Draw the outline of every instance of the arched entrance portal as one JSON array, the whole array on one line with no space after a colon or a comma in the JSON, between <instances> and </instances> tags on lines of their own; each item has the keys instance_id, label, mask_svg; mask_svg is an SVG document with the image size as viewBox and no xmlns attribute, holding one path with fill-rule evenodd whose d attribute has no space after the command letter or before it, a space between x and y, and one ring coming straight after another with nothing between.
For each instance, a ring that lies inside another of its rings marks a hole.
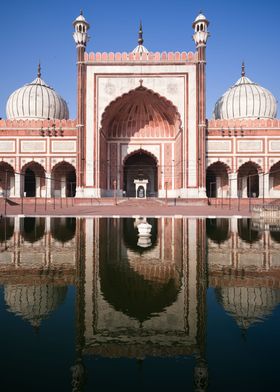
<instances>
[{"instance_id":1,"label":"arched entrance portal","mask_svg":"<svg viewBox=\"0 0 280 392\"><path fill-rule=\"evenodd\" d=\"M182 126L180 115L177 109L170 101L151 90L142 85L117 98L106 107L101 120L100 138L95 142L98 149L98 142L100 158L96 166L96 183L100 189L102 195L112 196L115 191L119 192L124 191L131 196L135 196L134 192L135 188L132 179L148 177L151 181L148 185L148 195L163 194L165 190L165 184L168 184L168 189L173 191L181 189L183 177L182 140ZM125 160L125 169L123 165L125 156L130 152L133 145L141 149L129 159ZM159 161L153 159L146 151L153 151ZM141 168L143 172L137 173Z\"/></svg>"},{"instance_id":2,"label":"arched entrance portal","mask_svg":"<svg viewBox=\"0 0 280 392\"><path fill-rule=\"evenodd\" d=\"M148 180L147 187L147 197L157 196L158 188L157 161L152 155L147 152L140 150L127 157L124 163L123 174L123 188L126 193L126 196L131 197L136 197L136 190L134 180Z\"/></svg>"}]
</instances>

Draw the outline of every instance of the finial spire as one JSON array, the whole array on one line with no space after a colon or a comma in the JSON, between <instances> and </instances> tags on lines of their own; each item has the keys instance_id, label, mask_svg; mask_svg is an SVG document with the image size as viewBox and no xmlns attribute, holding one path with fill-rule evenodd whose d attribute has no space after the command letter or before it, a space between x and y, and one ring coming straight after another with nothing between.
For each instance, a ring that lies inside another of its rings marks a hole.
<instances>
[{"instance_id":1,"label":"finial spire","mask_svg":"<svg viewBox=\"0 0 280 392\"><path fill-rule=\"evenodd\" d=\"M143 45L144 40L143 39L143 33L142 24L142 20L140 20L139 33L138 39L138 43L139 45Z\"/></svg>"},{"instance_id":2,"label":"finial spire","mask_svg":"<svg viewBox=\"0 0 280 392\"><path fill-rule=\"evenodd\" d=\"M241 75L243 77L245 77L245 64L243 60L242 64L242 68Z\"/></svg>"},{"instance_id":3,"label":"finial spire","mask_svg":"<svg viewBox=\"0 0 280 392\"><path fill-rule=\"evenodd\" d=\"M83 10L81 8L80 13L80 15L83 16Z\"/></svg>"},{"instance_id":4,"label":"finial spire","mask_svg":"<svg viewBox=\"0 0 280 392\"><path fill-rule=\"evenodd\" d=\"M39 78L41 78L41 66L40 61L38 65L37 76Z\"/></svg>"}]
</instances>

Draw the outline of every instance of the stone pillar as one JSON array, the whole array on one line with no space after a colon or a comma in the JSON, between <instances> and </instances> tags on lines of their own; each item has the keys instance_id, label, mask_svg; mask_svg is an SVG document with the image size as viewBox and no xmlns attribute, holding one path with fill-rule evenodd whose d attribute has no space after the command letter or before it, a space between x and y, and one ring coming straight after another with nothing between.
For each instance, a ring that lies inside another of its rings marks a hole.
<instances>
[{"instance_id":1,"label":"stone pillar","mask_svg":"<svg viewBox=\"0 0 280 392\"><path fill-rule=\"evenodd\" d=\"M230 197L233 198L238 198L238 185L237 176L237 172L233 172L235 173L230 173L228 177L229 177L229 181Z\"/></svg>"},{"instance_id":2,"label":"stone pillar","mask_svg":"<svg viewBox=\"0 0 280 392\"><path fill-rule=\"evenodd\" d=\"M221 177L216 176L216 197L220 198L221 196L222 198L222 184Z\"/></svg>"},{"instance_id":3,"label":"stone pillar","mask_svg":"<svg viewBox=\"0 0 280 392\"><path fill-rule=\"evenodd\" d=\"M265 174L264 177L264 196L265 198L269 198L270 196L270 178L269 174Z\"/></svg>"},{"instance_id":4,"label":"stone pillar","mask_svg":"<svg viewBox=\"0 0 280 392\"><path fill-rule=\"evenodd\" d=\"M14 196L17 197L21 197L21 193L23 194L23 191L21 192L21 175L19 173L15 173L14 184Z\"/></svg>"},{"instance_id":5,"label":"stone pillar","mask_svg":"<svg viewBox=\"0 0 280 392\"><path fill-rule=\"evenodd\" d=\"M10 190L9 188L10 193L9 196L11 197L15 196L15 178L12 174L10 177Z\"/></svg>"},{"instance_id":6,"label":"stone pillar","mask_svg":"<svg viewBox=\"0 0 280 392\"><path fill-rule=\"evenodd\" d=\"M258 175L259 179L259 198L262 198L264 195L264 182L265 178L263 173L259 173Z\"/></svg>"},{"instance_id":7,"label":"stone pillar","mask_svg":"<svg viewBox=\"0 0 280 392\"><path fill-rule=\"evenodd\" d=\"M247 194L247 177L242 177L241 180L241 196L242 198L246 198L248 197Z\"/></svg>"},{"instance_id":8,"label":"stone pillar","mask_svg":"<svg viewBox=\"0 0 280 392\"><path fill-rule=\"evenodd\" d=\"M36 197L40 197L41 195L41 178L39 176L35 176L35 180L36 186L35 184L36 188L36 192L35 193Z\"/></svg>"},{"instance_id":9,"label":"stone pillar","mask_svg":"<svg viewBox=\"0 0 280 392\"><path fill-rule=\"evenodd\" d=\"M61 186L61 190L60 195L62 197L66 197L66 177L64 176L62 176L60 182L61 180L60 188Z\"/></svg>"},{"instance_id":10,"label":"stone pillar","mask_svg":"<svg viewBox=\"0 0 280 392\"><path fill-rule=\"evenodd\" d=\"M45 182L45 192L44 196L47 197L51 197L52 195L52 186L51 173L46 173Z\"/></svg>"}]
</instances>

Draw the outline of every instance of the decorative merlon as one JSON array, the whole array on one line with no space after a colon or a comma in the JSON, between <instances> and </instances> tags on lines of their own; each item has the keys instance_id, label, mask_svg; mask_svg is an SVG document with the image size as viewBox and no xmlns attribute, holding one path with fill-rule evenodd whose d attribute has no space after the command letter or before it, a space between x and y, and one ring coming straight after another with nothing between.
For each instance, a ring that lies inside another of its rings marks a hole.
<instances>
[{"instance_id":1,"label":"decorative merlon","mask_svg":"<svg viewBox=\"0 0 280 392\"><path fill-rule=\"evenodd\" d=\"M72 129L77 127L77 121L75 120L61 120L57 119L53 120L13 120L4 119L0 120L0 131L2 127L3 128L13 128L17 129L21 128L36 129L45 128L55 126L57 129L62 128L68 128L66 129L72 128Z\"/></svg>"},{"instance_id":2,"label":"decorative merlon","mask_svg":"<svg viewBox=\"0 0 280 392\"><path fill-rule=\"evenodd\" d=\"M121 53L119 52L115 53L111 52L95 52L86 52L84 55L84 61L89 63L93 62L97 63L98 62L104 63L109 62L144 62L157 62L166 63L186 62L195 63L198 61L198 57L197 53L189 52L157 52L141 53L143 54L130 52L130 53L125 52Z\"/></svg>"}]
</instances>

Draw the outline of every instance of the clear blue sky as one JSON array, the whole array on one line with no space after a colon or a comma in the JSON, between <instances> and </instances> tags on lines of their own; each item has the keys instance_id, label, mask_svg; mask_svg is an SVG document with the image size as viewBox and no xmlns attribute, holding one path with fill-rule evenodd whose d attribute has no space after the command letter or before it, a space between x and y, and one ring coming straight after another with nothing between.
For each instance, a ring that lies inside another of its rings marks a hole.
<instances>
[{"instance_id":1,"label":"clear blue sky","mask_svg":"<svg viewBox=\"0 0 280 392\"><path fill-rule=\"evenodd\" d=\"M76 117L76 52L72 34L72 22L82 8L86 18L91 25L90 32L91 39L88 45L88 51L130 51L136 46L139 20L142 17L145 45L150 51L194 51L195 47L192 38L192 22L201 9L210 21L209 29L211 33L207 49L207 117L211 117L215 101L239 78L242 59L246 64L246 74L254 81L269 89L279 101L280 97L280 88L279 67L280 63L279 34L280 0L178 0L59 0L11 0L1 2L1 29L0 96L0 117L6 118L5 107L8 96L16 89L36 78L38 60L42 65L42 78L58 92L68 102L71 119Z\"/></svg>"}]
</instances>

